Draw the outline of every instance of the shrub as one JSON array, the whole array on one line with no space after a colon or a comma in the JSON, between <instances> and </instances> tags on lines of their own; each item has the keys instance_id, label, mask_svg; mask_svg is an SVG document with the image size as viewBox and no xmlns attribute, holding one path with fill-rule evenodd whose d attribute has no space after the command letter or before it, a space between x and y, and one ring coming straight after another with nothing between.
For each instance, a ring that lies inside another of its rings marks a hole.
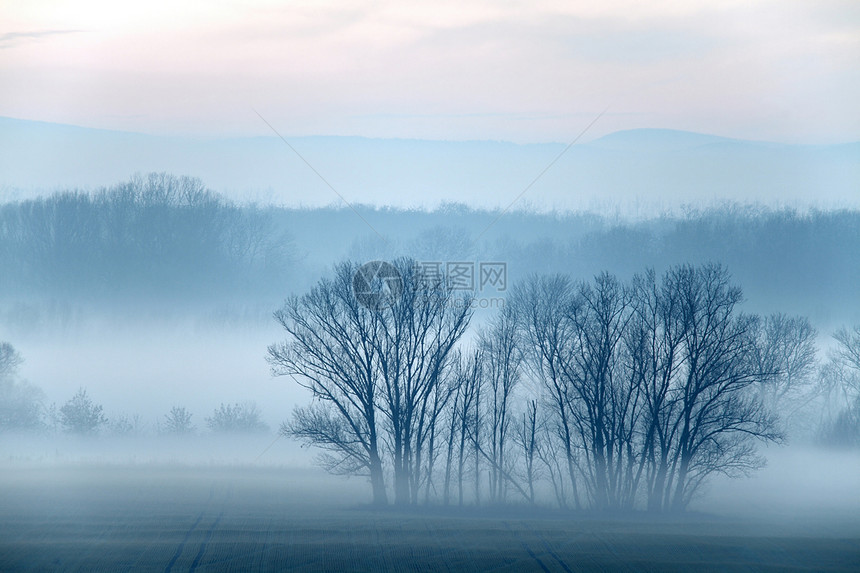
<instances>
[{"instance_id":1,"label":"shrub","mask_svg":"<svg viewBox=\"0 0 860 573\"><path fill-rule=\"evenodd\" d=\"M207 425L212 432L261 432L269 430L268 425L262 421L260 411L256 404L252 402L242 404L238 403L231 405L226 405L222 403L219 408L214 411L212 416L205 419Z\"/></svg>"},{"instance_id":2,"label":"shrub","mask_svg":"<svg viewBox=\"0 0 860 573\"><path fill-rule=\"evenodd\" d=\"M103 407L94 403L88 395L85 389L81 388L68 402L61 407L59 411L60 423L66 432L86 435L96 433L100 427L107 423L107 419L103 414Z\"/></svg>"},{"instance_id":3,"label":"shrub","mask_svg":"<svg viewBox=\"0 0 860 573\"><path fill-rule=\"evenodd\" d=\"M192 414L183 407L174 406L165 416L165 420L163 428L163 432L170 434L189 434L194 431L194 427L191 422Z\"/></svg>"}]
</instances>

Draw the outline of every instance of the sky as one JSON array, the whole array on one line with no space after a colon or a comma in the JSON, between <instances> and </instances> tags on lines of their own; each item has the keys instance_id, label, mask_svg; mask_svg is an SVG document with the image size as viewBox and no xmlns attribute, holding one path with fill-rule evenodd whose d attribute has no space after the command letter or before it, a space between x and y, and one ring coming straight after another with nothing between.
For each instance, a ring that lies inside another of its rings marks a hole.
<instances>
[{"instance_id":1,"label":"sky","mask_svg":"<svg viewBox=\"0 0 860 573\"><path fill-rule=\"evenodd\" d=\"M853 0L749 0L713 2L616 0L607 2L553 0L393 2L375 1L221 2L0 0L0 116L154 134L220 137L270 135L272 127L285 136L330 135L453 140L501 140L521 143L570 141L605 110L585 140L615 131L645 127L679 129L739 138L795 143L836 143L860 140L860 3Z\"/></svg>"}]
</instances>

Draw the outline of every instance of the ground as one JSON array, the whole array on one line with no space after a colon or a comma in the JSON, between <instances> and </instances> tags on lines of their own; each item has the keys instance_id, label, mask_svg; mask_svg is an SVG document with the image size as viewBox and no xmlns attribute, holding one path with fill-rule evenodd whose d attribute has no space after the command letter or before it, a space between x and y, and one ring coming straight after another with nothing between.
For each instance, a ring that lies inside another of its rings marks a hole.
<instances>
[{"instance_id":1,"label":"ground","mask_svg":"<svg viewBox=\"0 0 860 573\"><path fill-rule=\"evenodd\" d=\"M860 532L855 524L823 523L780 523L780 519L743 519L699 512L673 517L572 515L553 512L471 510L419 513L371 510L355 502L366 484L326 479L314 471L251 467L124 465L85 466L70 464L64 466L24 465L5 467L0 478L0 571L32 570L95 571L217 571L296 570L319 571L458 571L463 570L532 571L757 571L778 570L847 571L860 569Z\"/></svg>"}]
</instances>

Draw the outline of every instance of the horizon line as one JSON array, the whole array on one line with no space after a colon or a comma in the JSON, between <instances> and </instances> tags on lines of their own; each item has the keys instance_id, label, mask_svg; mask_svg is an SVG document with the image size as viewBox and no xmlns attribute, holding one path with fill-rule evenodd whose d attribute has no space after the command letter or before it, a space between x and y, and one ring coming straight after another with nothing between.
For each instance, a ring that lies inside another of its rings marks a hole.
<instances>
[{"instance_id":1,"label":"horizon line","mask_svg":"<svg viewBox=\"0 0 860 573\"><path fill-rule=\"evenodd\" d=\"M151 133L110 128L96 127L78 124L0 115L0 121L6 120L24 123L39 124L114 134L129 135L151 138L182 139L192 141L220 141L266 139L277 139L276 136L263 134L257 135L216 135ZM735 136L663 127L637 127L613 131L578 144L587 145L620 134L627 134L639 132L659 132L710 137L731 142L774 145L793 147L832 147L856 144L860 143L860 137L852 140L823 143L794 143L763 139L749 139ZM413 137L385 137L356 134L318 134L291 134L286 137L298 139L324 138L329 139L357 139L371 141L446 143L455 144L478 143L500 144L525 147L546 145L561 146L567 145L561 141L538 141L522 143L510 140L469 138L463 139L440 139Z\"/></svg>"}]
</instances>

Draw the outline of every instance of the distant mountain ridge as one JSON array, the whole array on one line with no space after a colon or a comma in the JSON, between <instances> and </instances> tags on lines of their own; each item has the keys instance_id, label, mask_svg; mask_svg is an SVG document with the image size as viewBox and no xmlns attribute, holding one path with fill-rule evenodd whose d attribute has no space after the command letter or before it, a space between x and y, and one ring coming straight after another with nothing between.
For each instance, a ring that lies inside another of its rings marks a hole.
<instances>
[{"instance_id":1,"label":"distant mountain ridge","mask_svg":"<svg viewBox=\"0 0 860 573\"><path fill-rule=\"evenodd\" d=\"M640 149L645 147L662 150L673 150L688 149L718 143L726 143L733 142L749 143L753 142L731 138L686 131L650 128L641 128L614 132L588 143L590 146L607 149Z\"/></svg>"},{"instance_id":2,"label":"distant mountain ridge","mask_svg":"<svg viewBox=\"0 0 860 573\"><path fill-rule=\"evenodd\" d=\"M860 142L836 145L798 145L748 141L698 133L661 129L637 129L617 132L570 148L530 189L518 206L568 210L643 209L656 212L681 205L724 200L798 206L860 206ZM222 138L159 136L0 117L0 200L5 201L66 188L94 188L111 185L137 172L163 171L200 177L209 187L236 199L295 206L319 206L339 203L339 198L277 136ZM565 143L522 144L494 141L439 141L329 136L286 137L291 144L349 202L410 208L431 207L451 201L489 208L506 207L565 147Z\"/></svg>"}]
</instances>

